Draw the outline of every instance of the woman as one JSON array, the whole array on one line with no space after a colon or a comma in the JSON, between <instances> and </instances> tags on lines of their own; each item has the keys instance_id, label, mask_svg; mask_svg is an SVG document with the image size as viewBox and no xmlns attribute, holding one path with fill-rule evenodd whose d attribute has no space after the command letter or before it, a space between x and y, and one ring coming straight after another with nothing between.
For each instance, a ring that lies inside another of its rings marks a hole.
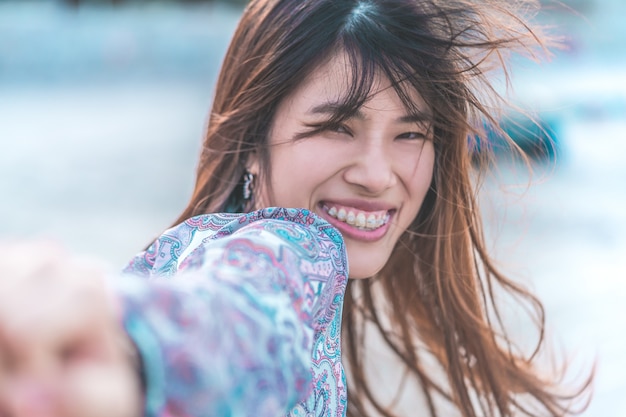
<instances>
[{"instance_id":1,"label":"woman","mask_svg":"<svg viewBox=\"0 0 626 417\"><path fill-rule=\"evenodd\" d=\"M140 370L148 415L233 415L394 416L391 398L379 398L375 381L367 377L365 328L374 329L400 360L426 400L418 414L444 415L451 405L461 416L566 415L580 392L565 394L525 356L515 351L501 324L493 292L505 290L531 303L540 320L539 335L543 336L543 309L538 300L496 270L485 248L472 178L471 146L484 124L496 123L490 105L499 100L487 79L488 70L506 71L503 56L514 50L530 53L541 44L539 32L532 31L518 9L499 1L349 0L254 0L247 6L223 63L203 147L193 196L176 224L130 264L126 272L154 277L173 276L189 270L188 278L150 283L131 277L115 285L125 304L124 323L140 355L132 361ZM258 283L262 275L269 285Z\"/></svg>"}]
</instances>

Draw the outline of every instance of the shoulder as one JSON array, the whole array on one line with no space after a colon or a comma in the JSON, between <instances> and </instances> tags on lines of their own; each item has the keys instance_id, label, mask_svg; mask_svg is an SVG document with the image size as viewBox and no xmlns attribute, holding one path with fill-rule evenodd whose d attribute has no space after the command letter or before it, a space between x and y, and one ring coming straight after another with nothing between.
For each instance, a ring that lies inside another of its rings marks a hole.
<instances>
[{"instance_id":1,"label":"shoulder","mask_svg":"<svg viewBox=\"0 0 626 417\"><path fill-rule=\"evenodd\" d=\"M340 233L327 222L310 211L305 209L282 208L272 207L248 213L239 214L227 213L214 213L195 216L167 230L151 244L148 249L136 255L124 270L125 272L143 275L172 275L178 270L180 265L191 253L216 241L245 234L248 239L253 239L259 244L287 245L296 250L306 257L316 256L321 253L330 253L345 264L345 247Z\"/></svg>"}]
</instances>

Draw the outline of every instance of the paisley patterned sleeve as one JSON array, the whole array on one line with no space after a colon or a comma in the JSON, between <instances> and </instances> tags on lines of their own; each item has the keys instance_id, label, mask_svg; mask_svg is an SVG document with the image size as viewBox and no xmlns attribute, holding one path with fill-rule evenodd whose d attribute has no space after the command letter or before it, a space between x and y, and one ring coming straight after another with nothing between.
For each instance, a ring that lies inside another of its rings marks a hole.
<instances>
[{"instance_id":1,"label":"paisley patterned sleeve","mask_svg":"<svg viewBox=\"0 0 626 417\"><path fill-rule=\"evenodd\" d=\"M344 377L340 362L337 330L347 278L347 262L342 238L332 226L306 210L270 208L242 215L226 214L197 216L167 231L144 252L136 256L125 270L124 278L117 283L124 307L124 325L140 353L146 390L146 416L260 416L300 415L312 397L316 402L321 390L315 388L316 369L320 369L326 384L332 379L334 387L321 393L333 392L334 398L322 398L322 406L334 416L339 402L345 406ZM320 352L329 349L331 357L320 358Z\"/></svg>"}]
</instances>

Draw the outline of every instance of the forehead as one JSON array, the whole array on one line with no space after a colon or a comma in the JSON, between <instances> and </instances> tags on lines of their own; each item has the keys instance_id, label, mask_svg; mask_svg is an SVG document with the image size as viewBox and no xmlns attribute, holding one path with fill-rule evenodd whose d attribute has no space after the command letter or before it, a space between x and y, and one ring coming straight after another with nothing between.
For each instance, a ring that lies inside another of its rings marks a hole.
<instances>
[{"instance_id":1,"label":"forehead","mask_svg":"<svg viewBox=\"0 0 626 417\"><path fill-rule=\"evenodd\" d=\"M378 67L374 72L370 82L360 69L356 68L354 64L345 52L337 52L317 66L296 88L287 99L292 104L296 101L344 103L351 92L352 94L358 85L365 82L365 92L367 96L366 102L378 93L385 91L393 91L393 95L397 96L391 80ZM415 107L422 111L426 111L428 106L423 98L416 89L406 81L400 83L400 87Z\"/></svg>"}]
</instances>

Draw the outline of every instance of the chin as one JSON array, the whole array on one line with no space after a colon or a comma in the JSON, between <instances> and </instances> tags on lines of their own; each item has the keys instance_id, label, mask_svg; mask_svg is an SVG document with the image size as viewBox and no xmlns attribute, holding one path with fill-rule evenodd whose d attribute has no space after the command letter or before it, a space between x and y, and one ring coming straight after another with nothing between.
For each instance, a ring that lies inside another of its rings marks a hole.
<instances>
[{"instance_id":1,"label":"chin","mask_svg":"<svg viewBox=\"0 0 626 417\"><path fill-rule=\"evenodd\" d=\"M375 265L367 265L359 264L359 266L354 268L350 266L350 261L349 264L349 279L367 279L372 277L382 270L385 264Z\"/></svg>"},{"instance_id":2,"label":"chin","mask_svg":"<svg viewBox=\"0 0 626 417\"><path fill-rule=\"evenodd\" d=\"M376 248L376 250L369 250L365 251L358 247L351 245L352 242L347 242L347 253L348 261L349 279L364 279L371 278L382 270L389 258L390 254L386 253L385 248Z\"/></svg>"}]
</instances>

